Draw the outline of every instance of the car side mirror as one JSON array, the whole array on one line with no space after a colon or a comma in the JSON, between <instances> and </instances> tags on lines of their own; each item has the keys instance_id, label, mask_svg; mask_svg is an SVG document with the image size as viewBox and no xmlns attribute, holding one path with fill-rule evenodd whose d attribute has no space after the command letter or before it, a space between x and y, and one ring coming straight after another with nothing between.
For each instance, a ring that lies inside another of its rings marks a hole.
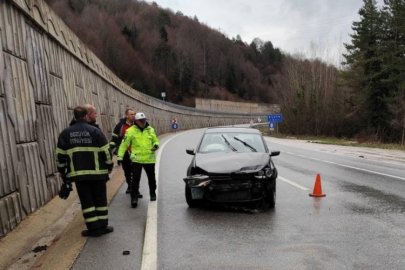
<instances>
[{"instance_id":1,"label":"car side mirror","mask_svg":"<svg viewBox=\"0 0 405 270\"><path fill-rule=\"evenodd\" d=\"M190 155L195 155L194 150L195 149L186 149L186 153Z\"/></svg>"},{"instance_id":2,"label":"car side mirror","mask_svg":"<svg viewBox=\"0 0 405 270\"><path fill-rule=\"evenodd\" d=\"M278 156L280 153L280 151L271 151L270 156Z\"/></svg>"}]
</instances>

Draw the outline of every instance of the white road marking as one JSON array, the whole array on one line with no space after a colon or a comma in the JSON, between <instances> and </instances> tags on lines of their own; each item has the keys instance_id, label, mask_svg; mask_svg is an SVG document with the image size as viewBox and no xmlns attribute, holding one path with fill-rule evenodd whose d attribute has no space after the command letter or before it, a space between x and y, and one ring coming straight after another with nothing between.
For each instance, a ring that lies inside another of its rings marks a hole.
<instances>
[{"instance_id":1,"label":"white road marking","mask_svg":"<svg viewBox=\"0 0 405 270\"><path fill-rule=\"evenodd\" d=\"M300 189L305 191L309 191L310 189L307 188L298 184L283 177L279 176L276 178L279 179L287 183Z\"/></svg>"},{"instance_id":2,"label":"white road marking","mask_svg":"<svg viewBox=\"0 0 405 270\"><path fill-rule=\"evenodd\" d=\"M360 168L352 166L342 164L334 162L323 160L307 156L296 154L291 152L283 151L283 153L285 153L301 157L317 161L335 165L353 169L366 172L375 174L388 177L394 178L402 180L405 180L405 178L388 174L378 172L370 170Z\"/></svg>"},{"instance_id":3,"label":"white road marking","mask_svg":"<svg viewBox=\"0 0 405 270\"><path fill-rule=\"evenodd\" d=\"M159 196L157 196L157 200L153 202L150 201L148 207L145 235L143 249L141 270L157 270L157 209ZM156 183L159 188L158 182L159 178L160 161L163 150L169 141L184 133L179 134L174 136L168 140L159 148L156 159L155 170Z\"/></svg>"}]
</instances>

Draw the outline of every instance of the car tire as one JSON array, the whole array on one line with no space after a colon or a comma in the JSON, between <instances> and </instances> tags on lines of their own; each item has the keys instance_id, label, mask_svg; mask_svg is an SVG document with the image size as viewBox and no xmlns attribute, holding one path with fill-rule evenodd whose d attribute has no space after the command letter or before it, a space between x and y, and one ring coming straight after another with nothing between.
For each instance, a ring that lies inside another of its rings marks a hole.
<instances>
[{"instance_id":1,"label":"car tire","mask_svg":"<svg viewBox=\"0 0 405 270\"><path fill-rule=\"evenodd\" d=\"M278 176L278 172L276 168L274 168L274 172L273 176L274 180L273 179L274 183L270 189L270 193L272 193L273 194L269 194L269 208L274 208L276 203L276 185L277 181L276 181Z\"/></svg>"},{"instance_id":2,"label":"car tire","mask_svg":"<svg viewBox=\"0 0 405 270\"><path fill-rule=\"evenodd\" d=\"M268 206L269 208L273 208L275 207L276 199L276 181L274 181L274 185L270 188L268 198L267 197L268 201Z\"/></svg>"},{"instance_id":3,"label":"car tire","mask_svg":"<svg viewBox=\"0 0 405 270\"><path fill-rule=\"evenodd\" d=\"M276 181L274 181L274 184L268 186L267 194L262 200L261 206L262 210L266 211L267 210L272 209L275 207L276 199Z\"/></svg>"},{"instance_id":4,"label":"car tire","mask_svg":"<svg viewBox=\"0 0 405 270\"><path fill-rule=\"evenodd\" d=\"M193 200L192 197L191 192L191 188L189 188L186 184L185 189L185 193L186 201L187 203L190 208L194 208L200 206L201 204L200 200Z\"/></svg>"}]
</instances>

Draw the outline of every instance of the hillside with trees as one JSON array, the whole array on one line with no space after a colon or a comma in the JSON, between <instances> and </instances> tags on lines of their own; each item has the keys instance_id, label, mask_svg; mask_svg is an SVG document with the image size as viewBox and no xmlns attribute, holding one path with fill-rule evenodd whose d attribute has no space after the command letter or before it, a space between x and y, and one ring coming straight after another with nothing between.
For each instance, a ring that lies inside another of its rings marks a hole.
<instances>
[{"instance_id":1,"label":"hillside with trees","mask_svg":"<svg viewBox=\"0 0 405 270\"><path fill-rule=\"evenodd\" d=\"M249 45L244 43L240 37L229 39L223 34L199 22L197 17L191 18L183 15L180 11L176 13L142 1L121 0L46 0L50 6L97 56L126 83L140 91L159 98L161 92L166 92L167 99L171 102L192 106L194 105L194 97L247 101L276 102L272 85L271 76L276 73L283 56L279 49L273 47L271 41L265 42L257 39Z\"/></svg>"},{"instance_id":2,"label":"hillside with trees","mask_svg":"<svg viewBox=\"0 0 405 270\"><path fill-rule=\"evenodd\" d=\"M355 138L384 142L400 142L404 140L405 120L405 0L384 0L382 7L377 7L375 0L363 0L364 6L359 10L360 20L352 24L351 44L345 44L346 49L342 66L337 67L315 56L310 58L303 55L291 55L273 46L271 42L256 38L249 44L245 43L240 36L229 38L219 31L199 22L197 17L190 18L181 13L161 8L156 4L133 0L46 0L49 4L78 36L99 58L125 82L140 91L159 98L161 92L166 92L168 101L194 107L194 98L198 97L237 101L248 101L272 103L279 103L284 117L279 131L294 135L322 135Z\"/></svg>"}]
</instances>

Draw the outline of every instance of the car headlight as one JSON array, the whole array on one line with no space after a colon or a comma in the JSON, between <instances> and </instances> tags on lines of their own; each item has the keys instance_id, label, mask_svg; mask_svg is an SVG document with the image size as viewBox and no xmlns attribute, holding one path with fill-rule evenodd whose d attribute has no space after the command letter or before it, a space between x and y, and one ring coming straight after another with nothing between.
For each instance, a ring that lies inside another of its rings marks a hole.
<instances>
[{"instance_id":1,"label":"car headlight","mask_svg":"<svg viewBox=\"0 0 405 270\"><path fill-rule=\"evenodd\" d=\"M273 172L273 170L271 168L267 167L259 171L255 174L255 178L260 179L268 178L272 176Z\"/></svg>"},{"instance_id":2,"label":"car headlight","mask_svg":"<svg viewBox=\"0 0 405 270\"><path fill-rule=\"evenodd\" d=\"M183 179L186 184L190 187L195 186L204 186L208 185L211 181L210 181L208 176L206 175L194 175Z\"/></svg>"}]
</instances>

